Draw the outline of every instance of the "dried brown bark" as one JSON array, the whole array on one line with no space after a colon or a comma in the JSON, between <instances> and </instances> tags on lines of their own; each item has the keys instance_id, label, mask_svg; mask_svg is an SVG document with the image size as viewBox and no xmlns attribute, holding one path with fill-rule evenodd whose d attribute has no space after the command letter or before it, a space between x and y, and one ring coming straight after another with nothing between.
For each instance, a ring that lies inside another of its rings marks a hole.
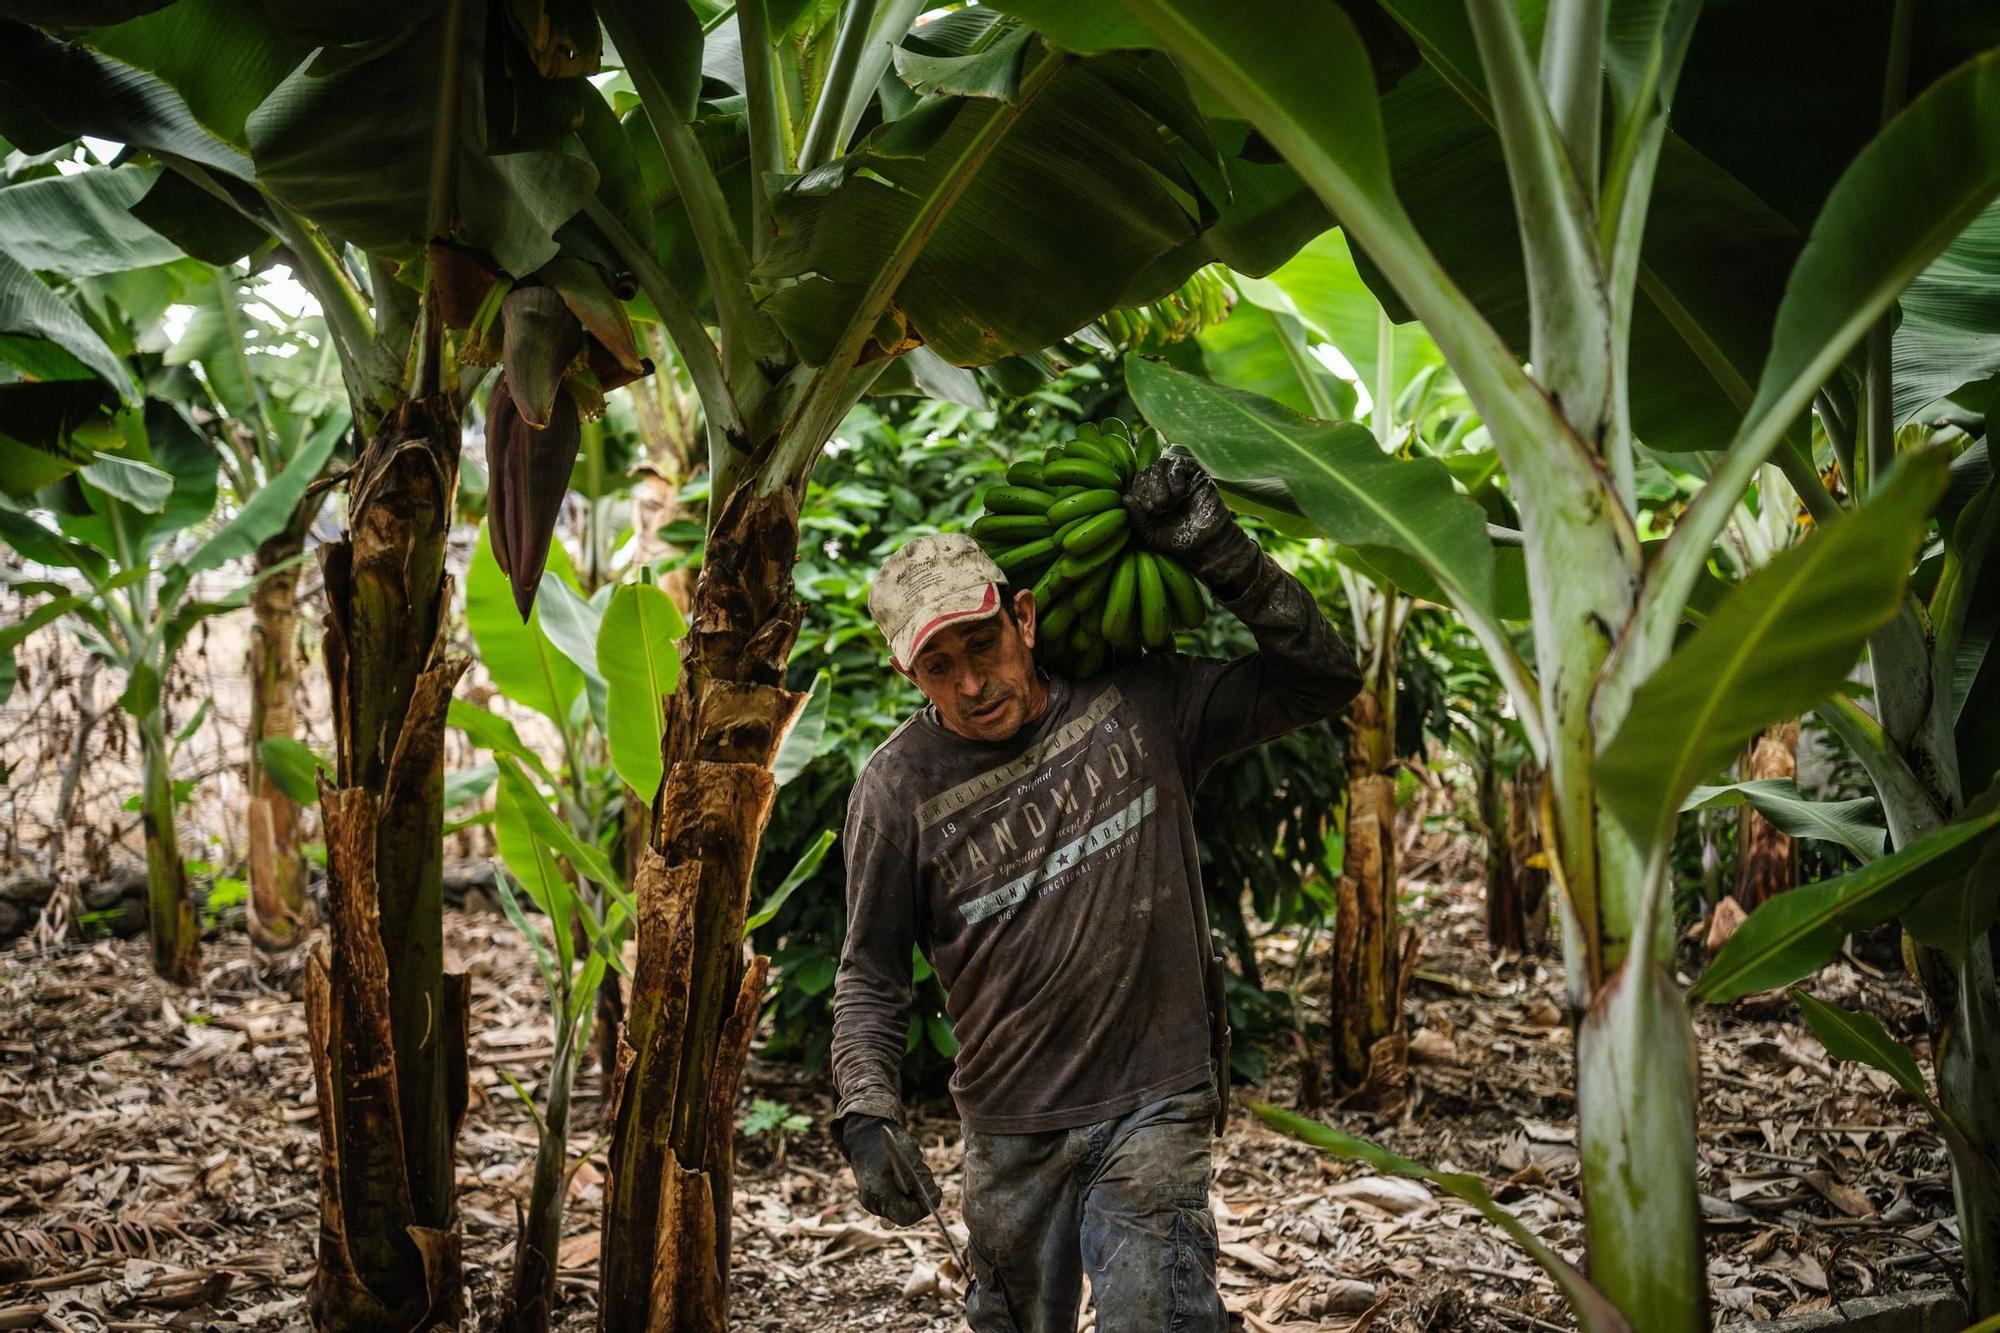
<instances>
[{"instance_id":1,"label":"dried brown bark","mask_svg":"<svg viewBox=\"0 0 2000 1333\"><path fill-rule=\"evenodd\" d=\"M295 736L298 685L296 567L273 569L296 556L302 541L289 532L261 545L254 559L257 584L251 598L252 624L249 654L251 692L248 825L249 863L248 929L254 941L265 948L289 948L315 917L306 897L307 869L300 848L301 808L267 772L256 748L263 739Z\"/></svg>"},{"instance_id":2,"label":"dried brown bark","mask_svg":"<svg viewBox=\"0 0 2000 1333\"><path fill-rule=\"evenodd\" d=\"M462 976L443 972L441 827L445 714L453 688L469 660L445 652L444 615L451 591L443 560L461 443L456 412L443 397L406 402L367 445L354 469L347 539L322 552L327 595L325 638L336 746L336 782L321 788L328 851L329 929L307 970L306 1003L322 1130L321 1237L310 1302L316 1328L398 1333L458 1324L463 1316L452 1153L466 1103L466 991Z\"/></svg>"},{"instance_id":3,"label":"dried brown bark","mask_svg":"<svg viewBox=\"0 0 2000 1333\"><path fill-rule=\"evenodd\" d=\"M1738 844L1738 875L1735 896L1745 911L1752 911L1771 898L1797 885L1797 855L1793 838L1770 823L1762 814L1746 804L1742 807ZM1795 718L1759 733L1751 742L1742 764L1742 778L1746 781L1796 777L1800 720Z\"/></svg>"},{"instance_id":4,"label":"dried brown bark","mask_svg":"<svg viewBox=\"0 0 2000 1333\"><path fill-rule=\"evenodd\" d=\"M726 1324L731 1156L735 1092L762 996L766 959L748 957L743 935L756 853L776 790L769 766L806 696L783 688L784 667L800 621L791 575L798 534L796 501L786 490L762 497L744 486L730 492L713 527L685 646L686 687L670 699L663 750L667 765L652 838L636 876L638 960L613 1085L615 1102L600 1279L600 1327L612 1333L721 1330Z\"/></svg>"},{"instance_id":5,"label":"dried brown bark","mask_svg":"<svg viewBox=\"0 0 2000 1333\"><path fill-rule=\"evenodd\" d=\"M1349 707L1347 761L1347 821L1341 877L1338 881L1332 955L1333 1073L1338 1086L1351 1091L1381 1081L1377 1045L1400 1031L1402 952L1396 913L1397 857L1394 779L1387 771L1393 759L1393 678L1385 690L1373 679Z\"/></svg>"},{"instance_id":6,"label":"dried brown bark","mask_svg":"<svg viewBox=\"0 0 2000 1333\"><path fill-rule=\"evenodd\" d=\"M1512 778L1501 784L1494 776L1495 796L1489 815L1486 896L1486 931L1489 950L1528 953L1540 939L1548 877L1544 866L1538 814L1543 776L1532 760L1523 760Z\"/></svg>"}]
</instances>

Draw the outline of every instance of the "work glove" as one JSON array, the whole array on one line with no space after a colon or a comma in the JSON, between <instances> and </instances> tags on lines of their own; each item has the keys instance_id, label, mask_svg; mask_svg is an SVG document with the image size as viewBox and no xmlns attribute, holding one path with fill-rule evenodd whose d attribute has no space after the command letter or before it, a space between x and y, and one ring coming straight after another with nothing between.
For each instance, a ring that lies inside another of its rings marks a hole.
<instances>
[{"instance_id":1,"label":"work glove","mask_svg":"<svg viewBox=\"0 0 2000 1333\"><path fill-rule=\"evenodd\" d=\"M1243 594L1258 571L1262 549L1237 523L1209 474L1190 456L1177 450L1164 454L1134 478L1123 498L1130 526L1140 545L1157 554L1175 557L1226 602Z\"/></svg>"},{"instance_id":2,"label":"work glove","mask_svg":"<svg viewBox=\"0 0 2000 1333\"><path fill-rule=\"evenodd\" d=\"M912 1225L923 1221L943 1197L916 1143L902 1126L883 1117L851 1114L841 1122L836 1138L855 1175L861 1203L870 1213L900 1225Z\"/></svg>"}]
</instances>

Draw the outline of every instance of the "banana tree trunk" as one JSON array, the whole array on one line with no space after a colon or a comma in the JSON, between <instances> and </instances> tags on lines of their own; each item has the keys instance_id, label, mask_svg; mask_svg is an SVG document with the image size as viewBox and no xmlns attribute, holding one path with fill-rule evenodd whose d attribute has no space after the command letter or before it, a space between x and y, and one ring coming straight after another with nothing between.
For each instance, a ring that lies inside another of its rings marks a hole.
<instances>
[{"instance_id":1,"label":"banana tree trunk","mask_svg":"<svg viewBox=\"0 0 2000 1333\"><path fill-rule=\"evenodd\" d=\"M300 848L300 807L269 774L257 752L261 740L293 737L296 729L296 699L298 690L296 568L286 564L301 548L299 539L287 533L260 546L254 560L257 583L251 599L252 627L249 655L251 693L248 826L249 868L248 924L253 940L267 948L288 948L314 920L306 899L306 867Z\"/></svg>"},{"instance_id":2,"label":"banana tree trunk","mask_svg":"<svg viewBox=\"0 0 2000 1333\"><path fill-rule=\"evenodd\" d=\"M1748 912L1770 899L1797 885L1797 855L1793 839L1746 803L1742 809L1738 843L1737 901ZM1800 722L1795 717L1760 733L1752 742L1741 767L1744 781L1796 778Z\"/></svg>"},{"instance_id":3,"label":"banana tree trunk","mask_svg":"<svg viewBox=\"0 0 2000 1333\"><path fill-rule=\"evenodd\" d=\"M1400 975L1396 902L1397 869L1395 783L1387 770L1393 759L1394 672L1371 668L1369 681L1350 707L1347 755L1347 816L1342 871L1337 890L1332 956L1333 1068L1337 1085L1351 1091L1369 1085L1371 1067L1401 1062L1392 1048L1381 1045L1400 1031ZM1379 647L1370 664L1389 657Z\"/></svg>"},{"instance_id":4,"label":"banana tree trunk","mask_svg":"<svg viewBox=\"0 0 2000 1333\"><path fill-rule=\"evenodd\" d=\"M148 924L154 970L162 979L189 987L198 981L199 940L194 903L178 844L169 760L170 752L164 719L156 712L138 720L142 755L141 817L147 866Z\"/></svg>"},{"instance_id":5,"label":"banana tree trunk","mask_svg":"<svg viewBox=\"0 0 2000 1333\"><path fill-rule=\"evenodd\" d=\"M684 688L670 698L663 747L666 769L653 834L636 877L638 957L617 1066L600 1281L600 1327L610 1333L699 1333L726 1327L735 1093L761 1001L768 958L747 956L743 935L756 852L776 791L769 765L806 696L783 688L785 665L800 622L791 573L798 540L797 502L785 488L766 495L742 484L721 497L690 619Z\"/></svg>"},{"instance_id":6,"label":"banana tree trunk","mask_svg":"<svg viewBox=\"0 0 2000 1333\"><path fill-rule=\"evenodd\" d=\"M453 1183L455 1138L466 1106L466 989L462 975L443 971L442 822L444 729L449 698L469 659L445 652L450 583L443 566L460 450L459 422L449 401L435 397L405 402L368 443L352 474L347 538L322 552L327 600L325 644L336 743L336 780L320 791L328 854L329 931L308 967L305 996L321 1130L321 1232L310 1306L316 1328L393 1333L457 1325L464 1317Z\"/></svg>"},{"instance_id":7,"label":"banana tree trunk","mask_svg":"<svg viewBox=\"0 0 2000 1333\"><path fill-rule=\"evenodd\" d=\"M1974 1320L2000 1316L2000 1094L2000 977L1996 977L1996 959L2000 959L2000 927L1991 927L1969 945L1952 1006L1941 1015L1936 1042L1939 1102L1963 1142L1953 1144L1953 1183L1964 1262L1964 1272Z\"/></svg>"}]
</instances>

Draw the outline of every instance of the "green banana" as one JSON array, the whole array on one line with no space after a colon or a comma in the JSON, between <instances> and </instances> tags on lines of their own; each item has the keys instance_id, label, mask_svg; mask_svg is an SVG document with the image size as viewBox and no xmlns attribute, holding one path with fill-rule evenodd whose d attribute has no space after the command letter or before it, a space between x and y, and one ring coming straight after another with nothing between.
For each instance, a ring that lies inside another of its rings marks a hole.
<instances>
[{"instance_id":1,"label":"green banana","mask_svg":"<svg viewBox=\"0 0 2000 1333\"><path fill-rule=\"evenodd\" d=\"M1010 484L1038 489L1047 489L1044 485L1042 474L1042 464L1023 458L1011 464L1006 470L1005 477Z\"/></svg>"},{"instance_id":2,"label":"green banana","mask_svg":"<svg viewBox=\"0 0 2000 1333\"><path fill-rule=\"evenodd\" d=\"M1090 552L1063 555L1057 565L1066 580L1076 581L1109 563L1127 548L1129 533L1121 535Z\"/></svg>"},{"instance_id":3,"label":"green banana","mask_svg":"<svg viewBox=\"0 0 2000 1333\"><path fill-rule=\"evenodd\" d=\"M1059 486L1075 484L1119 490L1126 482L1114 466L1097 460L1072 455L1064 457L1044 468L1044 475L1046 483Z\"/></svg>"},{"instance_id":4,"label":"green banana","mask_svg":"<svg viewBox=\"0 0 2000 1333\"><path fill-rule=\"evenodd\" d=\"M977 540L1004 545L1012 545L1052 536L1056 528L1046 516L1039 514L996 513L983 516L972 523L970 531Z\"/></svg>"},{"instance_id":5,"label":"green banana","mask_svg":"<svg viewBox=\"0 0 2000 1333\"><path fill-rule=\"evenodd\" d=\"M1120 437L1129 441L1131 437L1130 429L1122 419L1111 417L1095 424L1100 435Z\"/></svg>"},{"instance_id":6,"label":"green banana","mask_svg":"<svg viewBox=\"0 0 2000 1333\"><path fill-rule=\"evenodd\" d=\"M1138 465L1143 470L1158 461L1163 451L1163 438L1158 430L1148 427L1141 431L1135 446Z\"/></svg>"},{"instance_id":7,"label":"green banana","mask_svg":"<svg viewBox=\"0 0 2000 1333\"><path fill-rule=\"evenodd\" d=\"M1181 629L1198 629L1204 618L1204 608L1200 586L1191 573L1173 557L1161 556L1157 558L1161 576L1169 600L1174 625Z\"/></svg>"},{"instance_id":8,"label":"green banana","mask_svg":"<svg viewBox=\"0 0 2000 1333\"><path fill-rule=\"evenodd\" d=\"M1070 581L1059 574L1059 564L1053 565L1038 578L1032 589L1035 605L1042 610L1048 608Z\"/></svg>"},{"instance_id":9,"label":"green banana","mask_svg":"<svg viewBox=\"0 0 2000 1333\"><path fill-rule=\"evenodd\" d=\"M1063 531L1068 533L1067 537L1058 536L1058 542L1066 553L1088 553L1126 530L1128 519L1126 511L1120 507L1107 510L1091 516L1074 527L1065 526Z\"/></svg>"},{"instance_id":10,"label":"green banana","mask_svg":"<svg viewBox=\"0 0 2000 1333\"><path fill-rule=\"evenodd\" d=\"M1157 558L1150 552L1137 552L1137 580L1141 638L1147 647L1160 647L1170 643L1172 633L1169 619L1167 599Z\"/></svg>"},{"instance_id":11,"label":"green banana","mask_svg":"<svg viewBox=\"0 0 2000 1333\"><path fill-rule=\"evenodd\" d=\"M1015 574L1040 571L1045 563L1056 558L1060 553L1052 537L1047 537L1000 552L993 557L996 563L1012 582Z\"/></svg>"},{"instance_id":12,"label":"green banana","mask_svg":"<svg viewBox=\"0 0 2000 1333\"><path fill-rule=\"evenodd\" d=\"M1115 565L1107 561L1076 585L1070 597L1077 604L1080 613L1097 608L1105 590L1115 572Z\"/></svg>"},{"instance_id":13,"label":"green banana","mask_svg":"<svg viewBox=\"0 0 2000 1333\"><path fill-rule=\"evenodd\" d=\"M1121 508L1120 495L1116 489L1104 487L1079 492L1059 498L1047 511L1046 516L1049 522L1059 528L1077 519Z\"/></svg>"},{"instance_id":14,"label":"green banana","mask_svg":"<svg viewBox=\"0 0 2000 1333\"><path fill-rule=\"evenodd\" d=\"M1128 550L1120 560L1107 591L1098 626L1104 639L1115 647L1130 647L1136 644L1137 593L1139 552Z\"/></svg>"},{"instance_id":15,"label":"green banana","mask_svg":"<svg viewBox=\"0 0 2000 1333\"><path fill-rule=\"evenodd\" d=\"M1075 663L1073 670L1073 677L1080 680L1088 680L1100 673L1105 665L1108 649L1103 640L1098 639L1085 649Z\"/></svg>"},{"instance_id":16,"label":"green banana","mask_svg":"<svg viewBox=\"0 0 2000 1333\"><path fill-rule=\"evenodd\" d=\"M1055 495L1046 490L1021 486L995 486L987 489L982 499L988 513L1021 515L1046 513L1056 499Z\"/></svg>"},{"instance_id":17,"label":"green banana","mask_svg":"<svg viewBox=\"0 0 2000 1333\"><path fill-rule=\"evenodd\" d=\"M1073 463L1083 460L1095 461L1118 475L1121 485L1130 481L1130 474L1126 471L1123 458L1117 447L1117 441L1109 437L1086 437L1080 436L1073 440L1066 462Z\"/></svg>"},{"instance_id":18,"label":"green banana","mask_svg":"<svg viewBox=\"0 0 2000 1333\"><path fill-rule=\"evenodd\" d=\"M1117 466L1128 482L1137 474L1140 466L1135 448L1131 441L1123 435L1106 435L1103 441L1106 447L1117 455Z\"/></svg>"},{"instance_id":19,"label":"green banana","mask_svg":"<svg viewBox=\"0 0 2000 1333\"><path fill-rule=\"evenodd\" d=\"M1047 611L1038 624L1038 637L1046 637L1052 640L1059 639L1074 624L1079 609L1073 599L1063 599Z\"/></svg>"}]
</instances>

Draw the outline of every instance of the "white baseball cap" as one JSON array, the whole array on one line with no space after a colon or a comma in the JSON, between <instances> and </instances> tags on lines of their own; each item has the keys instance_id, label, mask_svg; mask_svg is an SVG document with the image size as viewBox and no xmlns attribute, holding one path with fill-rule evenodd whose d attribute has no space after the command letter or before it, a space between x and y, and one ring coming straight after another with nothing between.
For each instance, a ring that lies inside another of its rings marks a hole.
<instances>
[{"instance_id":1,"label":"white baseball cap","mask_svg":"<svg viewBox=\"0 0 2000 1333\"><path fill-rule=\"evenodd\" d=\"M886 560L871 584L868 602L871 618L889 643L893 664L906 671L928 638L940 628L986 620L1001 612L1001 589L1008 577L968 533L925 534L906 543Z\"/></svg>"}]
</instances>

